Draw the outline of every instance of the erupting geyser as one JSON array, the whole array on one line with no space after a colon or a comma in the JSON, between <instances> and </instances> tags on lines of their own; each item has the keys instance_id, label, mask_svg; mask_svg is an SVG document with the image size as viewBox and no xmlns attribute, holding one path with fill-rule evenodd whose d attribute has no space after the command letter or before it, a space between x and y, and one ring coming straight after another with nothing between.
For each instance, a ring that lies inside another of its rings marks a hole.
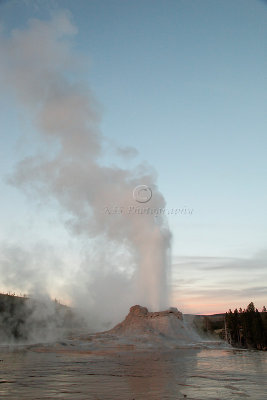
<instances>
[{"instance_id":1,"label":"erupting geyser","mask_svg":"<svg viewBox=\"0 0 267 400\"><path fill-rule=\"evenodd\" d=\"M171 235L164 215L141 215L128 213L129 208L138 205L131 194L136 186L143 184L151 188L153 195L149 202L149 207L155 209L165 208L165 200L157 188L154 172L146 166L138 165L132 169L126 169L109 164L105 166L101 159L105 150L105 142L99 130L99 110L88 88L80 82L75 82L75 73L73 66L77 67L77 56L72 48L72 39L77 30L70 20L69 13L63 12L56 16L50 21L32 20L27 29L14 31L10 38L5 38L0 42L1 58L0 72L5 76L5 83L12 87L18 99L28 112L40 135L36 135L37 148L46 148L44 152L29 155L20 162L10 180L14 185L25 188L40 197L55 200L65 213L67 226L74 235L92 240L94 244L94 255L81 265L76 274L71 274L68 282L60 282L58 288L54 286L54 292L61 294L60 287L67 287L69 296L75 301L82 292L86 296L79 300L100 312L107 308L107 316L111 316L112 310L120 310L120 315L132 302L139 302L153 310L162 309L168 306L168 278ZM114 215L105 213L107 207L120 207L123 211ZM119 264L117 257L118 253L128 254L128 261ZM115 150L125 156L129 150L119 148ZM102 282L108 280L110 287L103 287ZM31 270L32 282L36 285L36 278ZM102 257L103 253L107 254L103 261ZM39 284L44 281L43 274ZM127 289L123 292L127 282ZM123 296L125 302L120 301ZM129 264L129 269L124 267Z\"/></svg>"}]
</instances>

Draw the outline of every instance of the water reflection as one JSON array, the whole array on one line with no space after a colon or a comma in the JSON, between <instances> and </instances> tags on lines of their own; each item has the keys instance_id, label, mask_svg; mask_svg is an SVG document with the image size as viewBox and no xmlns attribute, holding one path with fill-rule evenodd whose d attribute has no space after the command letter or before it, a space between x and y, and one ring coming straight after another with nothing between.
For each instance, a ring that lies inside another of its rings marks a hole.
<instances>
[{"instance_id":1,"label":"water reflection","mask_svg":"<svg viewBox=\"0 0 267 400\"><path fill-rule=\"evenodd\" d=\"M197 350L173 350L167 352L144 354L146 353L136 355L134 354L128 368L127 379L128 379L129 391L135 399L146 399L150 400L155 399L175 399L184 397L181 390L186 386L186 378L196 363L197 361Z\"/></svg>"},{"instance_id":2,"label":"water reflection","mask_svg":"<svg viewBox=\"0 0 267 400\"><path fill-rule=\"evenodd\" d=\"M246 398L257 400L263 400L267 394L267 389L265 380L267 372L267 354L262 352L223 350L176 349L161 351L129 351L98 353L88 351L83 347L62 346L53 348L41 348L1 349L0 360L0 398L13 400L49 399L63 399L69 400L92 399L111 400L115 399L132 400L194 399L219 399L224 400Z\"/></svg>"}]
</instances>

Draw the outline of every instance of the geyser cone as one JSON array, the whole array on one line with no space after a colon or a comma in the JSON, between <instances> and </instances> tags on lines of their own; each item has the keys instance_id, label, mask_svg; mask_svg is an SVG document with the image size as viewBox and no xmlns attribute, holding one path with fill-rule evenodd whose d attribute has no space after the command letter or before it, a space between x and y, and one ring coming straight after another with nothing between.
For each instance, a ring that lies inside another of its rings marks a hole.
<instances>
[{"instance_id":1,"label":"geyser cone","mask_svg":"<svg viewBox=\"0 0 267 400\"><path fill-rule=\"evenodd\" d=\"M158 339L174 340L181 343L191 343L193 339L185 327L182 313L176 308L170 308L164 311L154 312L149 312L147 308L139 305L131 306L129 313L123 321L107 332L109 334L128 337L145 337L152 342Z\"/></svg>"}]
</instances>

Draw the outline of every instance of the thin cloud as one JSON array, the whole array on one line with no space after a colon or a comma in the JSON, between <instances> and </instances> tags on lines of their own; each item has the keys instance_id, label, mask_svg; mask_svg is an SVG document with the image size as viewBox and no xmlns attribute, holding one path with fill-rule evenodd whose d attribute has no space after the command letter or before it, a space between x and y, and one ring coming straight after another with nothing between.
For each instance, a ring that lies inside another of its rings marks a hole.
<instances>
[{"instance_id":1,"label":"thin cloud","mask_svg":"<svg viewBox=\"0 0 267 400\"><path fill-rule=\"evenodd\" d=\"M212 312L223 312L229 308L234 308L240 305L244 307L251 301L256 302L260 308L266 301L267 287L262 284L266 282L267 262L267 252L264 250L259 252L249 259L216 257L190 257L176 257L175 264L173 264L173 282L172 286L173 294L173 298L175 302L183 304L184 309L189 312L207 313Z\"/></svg>"}]
</instances>

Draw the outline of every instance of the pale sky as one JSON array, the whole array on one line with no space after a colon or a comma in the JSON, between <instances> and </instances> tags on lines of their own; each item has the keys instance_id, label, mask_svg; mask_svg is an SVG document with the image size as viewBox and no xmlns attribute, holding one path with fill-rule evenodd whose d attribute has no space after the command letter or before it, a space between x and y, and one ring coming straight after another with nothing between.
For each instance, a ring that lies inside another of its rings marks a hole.
<instances>
[{"instance_id":1,"label":"pale sky","mask_svg":"<svg viewBox=\"0 0 267 400\"><path fill-rule=\"evenodd\" d=\"M172 215L168 218L173 237L172 254L172 303L183 311L199 313L225 312L230 307L243 307L253 300L260 309L267 301L267 187L266 183L267 167L266 151L267 145L266 80L267 62L267 3L259 0L134 0L77 0L33 1L5 0L0 2L0 25L3 38L8 37L14 29L25 30L30 19L48 20L63 9L69 11L69 17L77 31L72 44L77 56L77 69L80 79L87 83L97 101L101 116L100 129L106 140L106 151L102 162L124 167L145 161L157 172L157 184L166 201L168 208L191 208L194 212L189 215ZM38 134L20 104L15 103L11 92L6 87L0 92L1 177L0 240L3 245L20 246L28 251L40 243L45 246L51 246L61 263L76 263L83 243L72 237L62 222L62 213L53 202L42 202L28 197L20 190L6 182L18 161L35 151L38 145L32 138ZM120 147L134 147L139 154L133 159L117 157L112 150L113 144ZM25 290L19 281L17 287L2 283L1 290Z\"/></svg>"}]
</instances>

